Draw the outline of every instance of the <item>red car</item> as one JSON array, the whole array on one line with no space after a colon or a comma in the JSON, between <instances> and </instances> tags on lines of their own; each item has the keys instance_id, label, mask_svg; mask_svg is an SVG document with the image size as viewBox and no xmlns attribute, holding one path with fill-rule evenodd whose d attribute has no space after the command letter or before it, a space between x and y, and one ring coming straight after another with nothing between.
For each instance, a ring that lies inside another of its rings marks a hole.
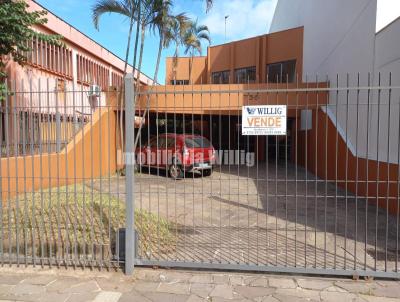
<instances>
[{"instance_id":1,"label":"red car","mask_svg":"<svg viewBox=\"0 0 400 302\"><path fill-rule=\"evenodd\" d=\"M152 167L166 169L171 177L175 179L182 178L185 172L200 173L204 176L211 176L215 157L215 150L208 139L199 135L177 134L161 134L153 137L140 148L136 150L136 159L139 166Z\"/></svg>"}]
</instances>

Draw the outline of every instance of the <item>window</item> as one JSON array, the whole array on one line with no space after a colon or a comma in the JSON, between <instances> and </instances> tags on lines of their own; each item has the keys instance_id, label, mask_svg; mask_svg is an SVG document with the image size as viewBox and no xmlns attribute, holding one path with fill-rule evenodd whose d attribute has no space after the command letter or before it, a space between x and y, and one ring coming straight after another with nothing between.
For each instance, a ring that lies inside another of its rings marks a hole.
<instances>
[{"instance_id":1,"label":"window","mask_svg":"<svg viewBox=\"0 0 400 302\"><path fill-rule=\"evenodd\" d=\"M171 85L189 85L189 80L171 80Z\"/></svg>"},{"instance_id":2,"label":"window","mask_svg":"<svg viewBox=\"0 0 400 302\"><path fill-rule=\"evenodd\" d=\"M267 65L267 82L272 83L292 83L295 81L296 67L296 60L289 60L291 61L287 61L270 64Z\"/></svg>"},{"instance_id":3,"label":"window","mask_svg":"<svg viewBox=\"0 0 400 302\"><path fill-rule=\"evenodd\" d=\"M225 70L227 71L213 72L212 75L212 84L229 84L230 72L229 70Z\"/></svg>"},{"instance_id":4,"label":"window","mask_svg":"<svg viewBox=\"0 0 400 302\"><path fill-rule=\"evenodd\" d=\"M237 69L235 69L235 83L239 84L244 83L255 83L256 79L256 67L254 66L250 67L243 68Z\"/></svg>"},{"instance_id":5,"label":"window","mask_svg":"<svg viewBox=\"0 0 400 302\"><path fill-rule=\"evenodd\" d=\"M187 138L185 139L185 143L186 147L191 148L207 148L211 147L211 144L208 139L201 137L193 137L191 138Z\"/></svg>"}]
</instances>

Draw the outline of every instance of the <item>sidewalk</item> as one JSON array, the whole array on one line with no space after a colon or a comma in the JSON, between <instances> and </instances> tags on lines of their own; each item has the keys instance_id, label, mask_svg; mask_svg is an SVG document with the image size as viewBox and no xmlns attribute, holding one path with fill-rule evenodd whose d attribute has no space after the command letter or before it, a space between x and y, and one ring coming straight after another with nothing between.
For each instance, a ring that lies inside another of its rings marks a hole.
<instances>
[{"instance_id":1,"label":"sidewalk","mask_svg":"<svg viewBox=\"0 0 400 302\"><path fill-rule=\"evenodd\" d=\"M103 302L142 302L157 301L166 302L170 301L185 302L210 301L214 302L231 301L246 301L269 302L288 301L292 302L301 301L334 301L345 302L350 301L383 302L400 301L400 282L379 280L371 281L355 281L348 279L336 279L320 277L301 277L282 275L211 272L204 271L200 272L175 270L156 270L140 268L136 269L134 276L128 277L119 272L115 272L65 269L51 269L2 267L0 271L0 301L82 302L86 301Z\"/></svg>"}]
</instances>

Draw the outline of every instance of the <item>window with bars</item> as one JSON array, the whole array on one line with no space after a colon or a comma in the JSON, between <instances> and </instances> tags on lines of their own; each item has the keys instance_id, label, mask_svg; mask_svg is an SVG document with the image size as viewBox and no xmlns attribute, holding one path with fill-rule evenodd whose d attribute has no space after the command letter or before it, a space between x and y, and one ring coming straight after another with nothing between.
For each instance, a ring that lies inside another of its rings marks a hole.
<instances>
[{"instance_id":1,"label":"window with bars","mask_svg":"<svg viewBox=\"0 0 400 302\"><path fill-rule=\"evenodd\" d=\"M292 83L295 81L296 73L296 60L288 60L290 61L286 61L270 64L267 65L266 78L268 83Z\"/></svg>"},{"instance_id":2,"label":"window with bars","mask_svg":"<svg viewBox=\"0 0 400 302\"><path fill-rule=\"evenodd\" d=\"M212 75L212 84L229 84L230 72L229 70L224 70L226 71L213 72Z\"/></svg>"},{"instance_id":3,"label":"window with bars","mask_svg":"<svg viewBox=\"0 0 400 302\"><path fill-rule=\"evenodd\" d=\"M98 63L93 60L83 56L77 53L77 77L78 83L89 85L95 84L100 86L103 91L107 89L109 85L109 69L106 67Z\"/></svg>"},{"instance_id":4,"label":"window with bars","mask_svg":"<svg viewBox=\"0 0 400 302\"><path fill-rule=\"evenodd\" d=\"M25 54L27 58L27 63L32 65L49 71L61 76L68 78L72 78L73 71L72 70L72 50L68 49L67 47L50 44L35 37L30 41L28 46L32 49Z\"/></svg>"},{"instance_id":5,"label":"window with bars","mask_svg":"<svg viewBox=\"0 0 400 302\"><path fill-rule=\"evenodd\" d=\"M255 83L256 79L256 67L254 66L250 67L247 67L243 68L235 69L235 83L240 84Z\"/></svg>"}]
</instances>

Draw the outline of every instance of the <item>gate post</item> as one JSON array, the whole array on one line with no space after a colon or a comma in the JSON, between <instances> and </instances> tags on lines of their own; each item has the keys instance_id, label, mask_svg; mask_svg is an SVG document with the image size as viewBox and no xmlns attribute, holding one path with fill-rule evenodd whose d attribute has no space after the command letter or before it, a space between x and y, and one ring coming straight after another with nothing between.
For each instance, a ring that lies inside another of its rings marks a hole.
<instances>
[{"instance_id":1,"label":"gate post","mask_svg":"<svg viewBox=\"0 0 400 302\"><path fill-rule=\"evenodd\" d=\"M135 163L134 150L134 131L133 127L134 123L134 99L133 78L133 74L127 74L124 79L125 103L124 105L125 109L125 134L126 138L125 159L126 179L125 177L126 199L126 221L125 244L125 274L132 275L134 270L135 248L134 212L134 167Z\"/></svg>"}]
</instances>

